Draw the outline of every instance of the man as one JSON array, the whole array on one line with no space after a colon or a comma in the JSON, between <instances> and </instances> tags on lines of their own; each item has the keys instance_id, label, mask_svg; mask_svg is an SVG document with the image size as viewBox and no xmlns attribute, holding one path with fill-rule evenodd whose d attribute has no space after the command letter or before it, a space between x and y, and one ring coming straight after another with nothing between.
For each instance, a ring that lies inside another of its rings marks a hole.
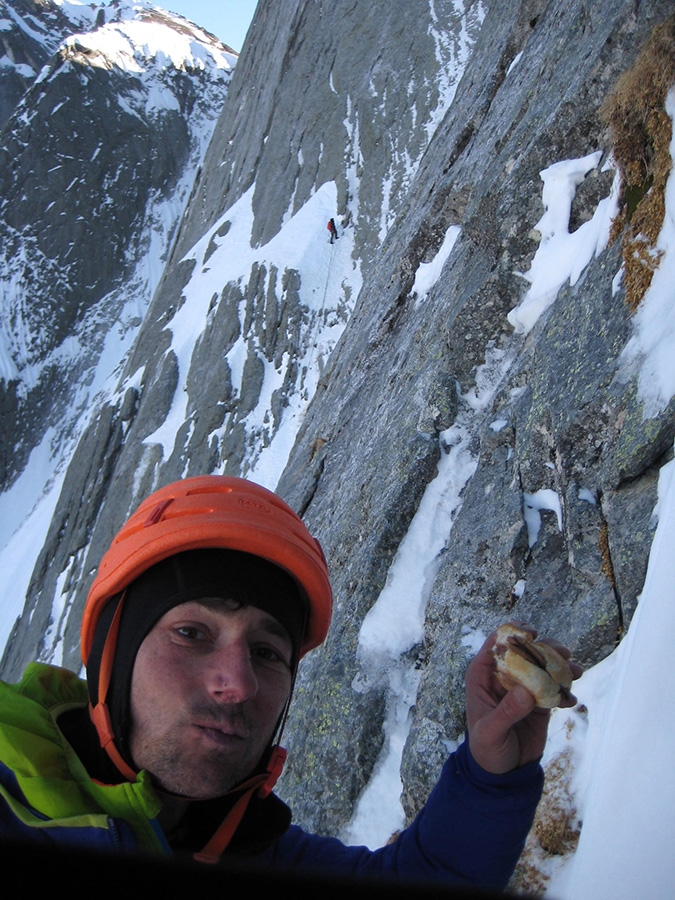
<instances>
[{"instance_id":1,"label":"man","mask_svg":"<svg viewBox=\"0 0 675 900\"><path fill-rule=\"evenodd\" d=\"M467 672L468 739L449 760L422 813L393 843L375 852L306 833L290 823L290 810L272 792L286 755L279 745L300 657L324 641L331 618L332 596L323 551L296 514L273 493L242 479L206 475L177 482L151 495L121 529L103 559L87 599L80 631L87 684L66 670L33 663L18 686L0 684L0 836L91 848L185 856L207 863L230 858L328 871L497 886L506 884L522 849L541 792L542 773L538 763L546 740L547 714L522 687L506 692L498 683L488 640Z\"/></svg>"}]
</instances>

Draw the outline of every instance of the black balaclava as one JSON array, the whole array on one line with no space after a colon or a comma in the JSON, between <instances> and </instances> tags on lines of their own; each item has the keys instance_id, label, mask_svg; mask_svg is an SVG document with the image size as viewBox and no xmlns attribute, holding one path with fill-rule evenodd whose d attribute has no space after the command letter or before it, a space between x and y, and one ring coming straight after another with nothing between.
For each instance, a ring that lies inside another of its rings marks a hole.
<instances>
[{"instance_id":1,"label":"black balaclava","mask_svg":"<svg viewBox=\"0 0 675 900\"><path fill-rule=\"evenodd\" d=\"M278 620L288 632L293 647L292 672L294 676L298 660L298 652L306 624L307 602L304 593L294 578L279 567L257 556L238 551L219 549L199 549L176 554L148 569L126 588L120 620L111 681L107 701L117 748L127 763L134 768L128 745L130 722L130 692L133 669L137 653L144 639L163 615L177 605L203 598L222 598L242 605L260 608ZM117 595L105 607L98 622L87 667L88 690L93 706L98 702L98 677L103 649L110 625L122 595Z\"/></svg>"}]
</instances>

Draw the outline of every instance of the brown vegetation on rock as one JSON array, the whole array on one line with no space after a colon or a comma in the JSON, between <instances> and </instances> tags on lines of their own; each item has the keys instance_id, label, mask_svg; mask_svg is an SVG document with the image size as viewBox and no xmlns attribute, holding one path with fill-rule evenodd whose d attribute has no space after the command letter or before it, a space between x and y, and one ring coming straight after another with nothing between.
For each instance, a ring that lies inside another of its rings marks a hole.
<instances>
[{"instance_id":1,"label":"brown vegetation on rock","mask_svg":"<svg viewBox=\"0 0 675 900\"><path fill-rule=\"evenodd\" d=\"M571 746L567 746L546 765L544 790L528 840L510 885L511 890L517 893L525 892L527 896L543 896L546 892L552 860L569 857L575 852L579 839L581 826L575 804L571 783L571 777L574 770ZM567 725L569 737L574 724L571 719Z\"/></svg>"},{"instance_id":2,"label":"brown vegetation on rock","mask_svg":"<svg viewBox=\"0 0 675 900\"><path fill-rule=\"evenodd\" d=\"M675 83L675 15L656 27L632 67L621 76L614 89L601 108L600 115L609 128L615 159L622 177L621 211L614 224L612 236L616 238L621 234L626 299L630 308L635 310L649 287L654 272L658 266L660 255L655 247L665 214L665 186L672 164L670 152L672 123L664 107L667 93Z\"/></svg>"}]
</instances>

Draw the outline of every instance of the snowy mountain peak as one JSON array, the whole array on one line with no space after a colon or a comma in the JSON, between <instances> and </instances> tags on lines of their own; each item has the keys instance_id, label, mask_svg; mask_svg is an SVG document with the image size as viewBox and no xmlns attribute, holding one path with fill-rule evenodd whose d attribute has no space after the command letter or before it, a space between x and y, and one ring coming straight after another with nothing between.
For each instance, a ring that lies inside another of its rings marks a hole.
<instances>
[{"instance_id":1,"label":"snowy mountain peak","mask_svg":"<svg viewBox=\"0 0 675 900\"><path fill-rule=\"evenodd\" d=\"M132 2L128 0L86 4L69 0L48 0L38 3L33 0L0 0L0 75L6 76L10 69L27 84L38 74L47 60L60 50L63 57L85 64L107 68L117 66L129 71L140 72L152 64L188 71L197 71L208 68L232 71L238 55L216 37L178 15L167 12L148 2Z\"/></svg>"},{"instance_id":2,"label":"snowy mountain peak","mask_svg":"<svg viewBox=\"0 0 675 900\"><path fill-rule=\"evenodd\" d=\"M142 71L150 65L193 71L209 68L232 70L236 64L237 54L215 37L182 17L164 11L149 3L119 2L100 7L94 28L66 38L64 52L67 57L76 57L80 62L107 68L114 66L130 71ZM68 2L58 4L69 8L81 5Z\"/></svg>"}]
</instances>

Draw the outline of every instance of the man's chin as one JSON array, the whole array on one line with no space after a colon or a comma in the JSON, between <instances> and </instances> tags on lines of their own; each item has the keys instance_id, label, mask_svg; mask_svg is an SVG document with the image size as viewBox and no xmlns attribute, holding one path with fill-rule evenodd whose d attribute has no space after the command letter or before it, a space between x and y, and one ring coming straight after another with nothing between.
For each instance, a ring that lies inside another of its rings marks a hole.
<instances>
[{"instance_id":1,"label":"man's chin","mask_svg":"<svg viewBox=\"0 0 675 900\"><path fill-rule=\"evenodd\" d=\"M189 772L183 777L174 771L166 778L153 776L153 781L161 793L170 795L178 799L189 801L198 801L213 800L227 795L236 790L237 786L243 783L251 773L252 769L245 772L233 771L226 774L220 769L212 773L210 777L208 772L196 762ZM195 777L195 771L200 771L200 777Z\"/></svg>"}]
</instances>

